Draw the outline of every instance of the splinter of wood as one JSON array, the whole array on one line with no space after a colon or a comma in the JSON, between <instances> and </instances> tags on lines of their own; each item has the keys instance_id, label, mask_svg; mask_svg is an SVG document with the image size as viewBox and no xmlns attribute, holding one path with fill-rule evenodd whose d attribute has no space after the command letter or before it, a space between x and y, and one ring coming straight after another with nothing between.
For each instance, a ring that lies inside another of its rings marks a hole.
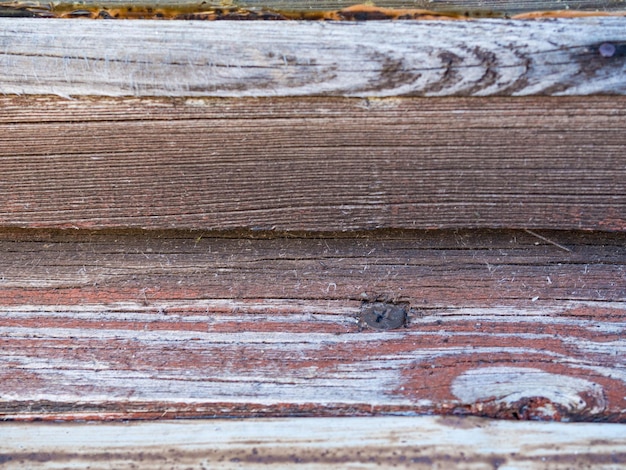
<instances>
[{"instance_id":1,"label":"splinter of wood","mask_svg":"<svg viewBox=\"0 0 626 470\"><path fill-rule=\"evenodd\" d=\"M525 232L550 244L564 251L572 253L572 250L554 241L535 232L528 229L524 229Z\"/></svg>"}]
</instances>

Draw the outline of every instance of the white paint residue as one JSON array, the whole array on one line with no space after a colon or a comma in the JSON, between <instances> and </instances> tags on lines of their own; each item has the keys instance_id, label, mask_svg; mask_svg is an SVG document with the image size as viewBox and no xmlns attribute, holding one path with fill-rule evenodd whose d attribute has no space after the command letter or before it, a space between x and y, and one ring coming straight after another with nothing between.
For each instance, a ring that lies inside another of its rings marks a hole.
<instances>
[{"instance_id":1,"label":"white paint residue","mask_svg":"<svg viewBox=\"0 0 626 470\"><path fill-rule=\"evenodd\" d=\"M410 405L411 401L393 392L402 381L400 368L379 369L378 361L363 361L352 367L340 367L329 371L312 367L284 372L279 375L270 375L266 369L245 371L225 368L212 364L209 352L206 356L206 366L182 372L178 370L127 370L113 369L110 364L97 361L74 361L12 356L7 360L0 359L0 370L8 362L20 365L20 370L24 370L38 379L18 389L0 389L0 404L17 400L76 402L127 402L156 400L172 403L254 403L268 405L279 403L350 403L357 404L368 403L374 406L397 405Z\"/></svg>"},{"instance_id":2,"label":"white paint residue","mask_svg":"<svg viewBox=\"0 0 626 470\"><path fill-rule=\"evenodd\" d=\"M454 395L464 403L470 404L482 401L494 401L503 404L512 404L528 398L541 397L549 400L552 404L549 408L556 404L573 413L584 411L586 415L600 413L607 407L602 387L597 384L584 379L546 372L535 368L497 367L488 367L470 370L459 376L454 382L451 388Z\"/></svg>"},{"instance_id":3,"label":"white paint residue","mask_svg":"<svg viewBox=\"0 0 626 470\"><path fill-rule=\"evenodd\" d=\"M175 301L169 300L146 305L142 302L114 302L105 304L57 305L51 305L23 304L15 306L3 306L1 314L8 317L16 315L23 317L28 314L32 317L42 315L46 317L54 316L75 318L78 314L110 315L119 314L128 315L132 313L146 313L153 315L158 311L181 311L204 312L208 315L212 315L216 313L234 313L249 314L268 313L274 315L281 314L315 314L356 315L359 311L359 302L353 302L353 305L346 305L346 301L337 301L331 300L298 302L282 299L268 298L254 301L227 299L208 299Z\"/></svg>"}]
</instances>

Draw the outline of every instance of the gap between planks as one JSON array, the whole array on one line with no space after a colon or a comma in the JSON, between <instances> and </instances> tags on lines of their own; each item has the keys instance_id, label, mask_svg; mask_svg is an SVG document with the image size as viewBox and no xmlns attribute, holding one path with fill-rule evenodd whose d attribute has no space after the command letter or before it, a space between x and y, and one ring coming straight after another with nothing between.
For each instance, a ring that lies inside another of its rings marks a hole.
<instances>
[{"instance_id":1,"label":"gap between planks","mask_svg":"<svg viewBox=\"0 0 626 470\"><path fill-rule=\"evenodd\" d=\"M4 230L0 234L0 416L6 419L144 419L164 417L336 416L420 413L465 414L523 419L626 421L626 376L624 372L626 313L626 233L540 232L545 240L523 231L390 231L353 234L262 234L185 232ZM390 331L360 330L356 320L364 299L407 302L410 311L407 327Z\"/></svg>"},{"instance_id":2,"label":"gap between planks","mask_svg":"<svg viewBox=\"0 0 626 470\"><path fill-rule=\"evenodd\" d=\"M625 97L424 98L351 99L345 98L93 98L69 100L47 96L0 97L0 226L98 228L200 229L213 230L341 231L383 228L417 229L479 227L538 229L626 230L626 168L623 151L626 141L626 101Z\"/></svg>"},{"instance_id":3,"label":"gap between planks","mask_svg":"<svg viewBox=\"0 0 626 470\"><path fill-rule=\"evenodd\" d=\"M412 19L452 19L522 17L565 17L623 15L624 4L619 0L607 0L592 2L580 0L503 0L499 2L471 0L414 0L408 2L401 0L378 0L375 5L347 0L265 0L261 3L257 0L237 0L226 5L218 0L199 1L189 0L169 0L151 4L134 0L84 0L79 7L69 2L46 3L40 2L22 2L0 1L0 15L10 17L18 17L118 19L250 20L355 20L359 21L393 19L407 20Z\"/></svg>"}]
</instances>

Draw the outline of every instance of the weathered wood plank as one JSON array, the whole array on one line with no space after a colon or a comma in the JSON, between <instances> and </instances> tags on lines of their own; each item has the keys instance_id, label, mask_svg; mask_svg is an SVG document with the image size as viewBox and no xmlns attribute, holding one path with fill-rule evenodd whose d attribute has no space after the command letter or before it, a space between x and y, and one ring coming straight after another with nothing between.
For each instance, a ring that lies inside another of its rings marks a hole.
<instances>
[{"instance_id":1,"label":"weathered wood plank","mask_svg":"<svg viewBox=\"0 0 626 470\"><path fill-rule=\"evenodd\" d=\"M541 232L552 244L525 232L403 232L363 234L357 238L331 237L242 238L242 234L166 233L3 231L0 243L0 416L6 419L107 419L228 416L359 415L398 413L468 414L523 419L626 421L625 331L626 327L626 233ZM356 324L365 300L395 302L408 312L407 327L384 331Z\"/></svg>"},{"instance_id":2,"label":"weathered wood plank","mask_svg":"<svg viewBox=\"0 0 626 470\"><path fill-rule=\"evenodd\" d=\"M299 22L278 23L256 22L73 22L58 20L37 21L17 18L0 19L0 94L58 94L64 96L95 95L120 96L302 96L306 95L379 96L416 95L420 96L555 95L626 94L626 18L584 18L544 22L530 21L490 20L439 22L375 22L353 23ZM611 55L599 49L604 43L612 44Z\"/></svg>"},{"instance_id":3,"label":"weathered wood plank","mask_svg":"<svg viewBox=\"0 0 626 470\"><path fill-rule=\"evenodd\" d=\"M597 15L624 10L624 3L620 0L432 0L378 0L375 7L370 3L363 2L359 4L353 0L235 0L227 2L215 0L82 0L79 4L69 1L52 2L33 0L2 0L0 4L0 15L5 16L29 15L43 17L87 17L108 19L115 18L142 19L146 18L205 19L349 19L381 19L398 16L405 19L413 17L412 13L417 13L418 19L439 14L452 17L501 17L530 12L589 12Z\"/></svg>"},{"instance_id":4,"label":"weathered wood plank","mask_svg":"<svg viewBox=\"0 0 626 470\"><path fill-rule=\"evenodd\" d=\"M148 467L153 469L186 468L257 468L261 465L269 465L273 468L327 468L332 467L385 468L514 468L518 469L547 468L556 469L589 468L615 469L626 464L624 426L603 424L517 423L470 418L394 417L393 418L234 420L100 424L1 424L0 429L4 438L0 441L0 456L4 468L77 468L88 464L90 469Z\"/></svg>"},{"instance_id":5,"label":"weathered wood plank","mask_svg":"<svg viewBox=\"0 0 626 470\"><path fill-rule=\"evenodd\" d=\"M479 227L626 230L626 133L626 101L625 97L388 99L303 98L280 99L125 99L87 98L72 100L50 97L0 97L0 226L109 228L113 227L298 230L324 231L381 228L440 228Z\"/></svg>"}]
</instances>

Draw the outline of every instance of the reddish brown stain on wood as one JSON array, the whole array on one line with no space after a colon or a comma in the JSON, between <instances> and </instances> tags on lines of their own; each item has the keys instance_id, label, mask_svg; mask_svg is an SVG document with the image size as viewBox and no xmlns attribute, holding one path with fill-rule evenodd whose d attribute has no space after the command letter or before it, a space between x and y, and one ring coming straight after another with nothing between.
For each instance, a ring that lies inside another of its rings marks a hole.
<instances>
[{"instance_id":1,"label":"reddish brown stain on wood","mask_svg":"<svg viewBox=\"0 0 626 470\"><path fill-rule=\"evenodd\" d=\"M181 232L4 230L0 233L2 321L0 328L0 357L13 380L1 381L2 396L11 397L0 409L6 419L150 419L159 417L364 415L398 413L470 414L525 419L624 421L623 402L626 386L620 371L626 293L624 233L541 232L544 240L524 231L424 231L310 235ZM407 326L384 332L359 328L358 319L364 299L397 302L407 306ZM458 382L473 380L471 374L490 370L510 381L520 398L509 399L488 374L486 385L501 395L464 402L458 397ZM548 380L562 388L544 393L539 386Z\"/></svg>"},{"instance_id":2,"label":"reddish brown stain on wood","mask_svg":"<svg viewBox=\"0 0 626 470\"><path fill-rule=\"evenodd\" d=\"M140 227L154 229L182 228L220 230L238 229L336 231L381 228L420 229L474 227L626 230L626 176L621 154L626 100L617 97L551 98L398 99L364 100L324 98L314 99L102 100L82 99L71 101L45 97L29 101L7 96L0 107L0 129L6 137L0 153L3 163L0 185L0 222L3 226L82 228Z\"/></svg>"}]
</instances>

